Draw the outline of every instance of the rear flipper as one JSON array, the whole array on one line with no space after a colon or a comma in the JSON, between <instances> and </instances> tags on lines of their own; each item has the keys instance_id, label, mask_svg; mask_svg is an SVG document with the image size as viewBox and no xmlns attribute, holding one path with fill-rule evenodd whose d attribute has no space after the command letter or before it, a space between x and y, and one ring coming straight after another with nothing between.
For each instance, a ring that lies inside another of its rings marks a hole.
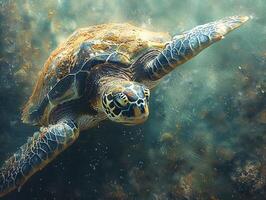
<instances>
[{"instance_id":1,"label":"rear flipper","mask_svg":"<svg viewBox=\"0 0 266 200\"><path fill-rule=\"evenodd\" d=\"M28 139L27 143L20 147L20 149L11 157L6 161L0 170L0 197L3 196L13 190L22 186L33 174L47 165L51 161L60 153L74 142L78 137L79 131L75 124L71 121L63 121L56 124L35 133L34 136Z\"/></svg>"}]
</instances>

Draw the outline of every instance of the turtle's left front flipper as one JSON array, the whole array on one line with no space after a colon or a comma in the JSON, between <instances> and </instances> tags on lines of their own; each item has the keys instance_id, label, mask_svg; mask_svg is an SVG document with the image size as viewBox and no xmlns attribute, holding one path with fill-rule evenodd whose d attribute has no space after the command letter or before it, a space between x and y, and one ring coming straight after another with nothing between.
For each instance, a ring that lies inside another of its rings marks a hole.
<instances>
[{"instance_id":1,"label":"turtle's left front flipper","mask_svg":"<svg viewBox=\"0 0 266 200\"><path fill-rule=\"evenodd\" d=\"M34 136L28 139L27 143L20 147L20 149L11 157L6 161L0 170L0 197L17 188L21 187L33 174L47 165L51 161L60 153L74 142L78 137L79 131L74 122L69 120L67 121L63 121L44 129L34 134Z\"/></svg>"},{"instance_id":2,"label":"turtle's left front flipper","mask_svg":"<svg viewBox=\"0 0 266 200\"><path fill-rule=\"evenodd\" d=\"M179 35L174 36L172 42L168 43L162 52L156 57L148 63L145 70L147 77L151 80L155 81L161 78L170 72L178 66L195 56L204 49L217 41L221 40L226 34L239 27L250 18L246 16L232 16L216 21L202 25L196 27Z\"/></svg>"}]
</instances>

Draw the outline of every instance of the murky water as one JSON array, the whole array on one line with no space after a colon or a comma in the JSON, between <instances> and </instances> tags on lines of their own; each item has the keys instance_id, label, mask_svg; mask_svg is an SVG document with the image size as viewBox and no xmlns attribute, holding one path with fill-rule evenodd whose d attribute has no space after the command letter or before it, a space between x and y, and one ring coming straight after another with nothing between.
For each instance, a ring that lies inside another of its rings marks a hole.
<instances>
[{"instance_id":1,"label":"murky water","mask_svg":"<svg viewBox=\"0 0 266 200\"><path fill-rule=\"evenodd\" d=\"M173 34L187 30L197 25L232 15L252 15L252 20L238 30L233 32L224 40L214 45L166 77L153 92L151 98L150 118L145 124L132 127L128 127L109 122L105 122L96 127L81 134L79 140L43 170L35 175L22 187L20 192L14 192L2 199L36 200L53 199L115 199L157 200L202 199L220 200L237 199L265 199L266 193L266 51L266 0L189 0L185 1L173 0L112 1L96 0L69 1L65 0L52 1L30 0L19 1L1 0L0 5L0 116L0 159L1 163L17 149L38 128L22 124L20 118L21 110L30 95L39 71L52 50L77 28L108 22L128 22L155 31L165 31Z\"/></svg>"}]
</instances>

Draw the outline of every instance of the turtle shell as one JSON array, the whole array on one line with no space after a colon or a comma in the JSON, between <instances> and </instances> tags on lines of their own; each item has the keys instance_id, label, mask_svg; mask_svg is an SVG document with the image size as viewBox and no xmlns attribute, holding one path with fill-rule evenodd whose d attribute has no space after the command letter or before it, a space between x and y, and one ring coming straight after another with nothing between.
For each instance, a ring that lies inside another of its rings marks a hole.
<instances>
[{"instance_id":1,"label":"turtle shell","mask_svg":"<svg viewBox=\"0 0 266 200\"><path fill-rule=\"evenodd\" d=\"M92 87L86 84L91 69L98 64L103 63L112 63L124 66L130 66L143 51L150 48L162 49L166 42L170 40L170 35L167 33L153 32L128 24L117 24L113 23L93 26L86 28L79 29L73 33L70 37L55 50L51 54L44 66L40 74L32 94L23 110L22 119L25 123L42 124L48 124L48 119L51 112L55 107L69 101L81 98L86 91L86 87Z\"/></svg>"}]
</instances>

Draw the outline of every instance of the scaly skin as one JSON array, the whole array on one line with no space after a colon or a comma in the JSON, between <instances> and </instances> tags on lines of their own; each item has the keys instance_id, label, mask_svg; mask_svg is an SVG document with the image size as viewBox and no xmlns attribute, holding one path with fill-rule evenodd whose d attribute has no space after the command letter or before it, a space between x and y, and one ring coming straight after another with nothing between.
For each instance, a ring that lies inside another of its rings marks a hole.
<instances>
[{"instance_id":1,"label":"scaly skin","mask_svg":"<svg viewBox=\"0 0 266 200\"><path fill-rule=\"evenodd\" d=\"M196 27L189 31L187 31L180 35L176 35L173 39L157 57L147 64L146 71L150 81L154 81L158 80L163 77L177 67L190 59L212 44L224 38L224 36L233 30L239 27L250 18L246 16L232 16L234 17L229 17L202 25Z\"/></svg>"},{"instance_id":2,"label":"scaly skin","mask_svg":"<svg viewBox=\"0 0 266 200\"><path fill-rule=\"evenodd\" d=\"M20 149L11 157L7 160L0 170L0 197L1 197L13 190L22 186L33 174L47 165L51 161L60 153L74 142L78 137L79 131L75 124L71 121L64 121L56 124L52 125L47 128L43 128L43 130L34 134L34 136L28 139L27 143L20 147Z\"/></svg>"}]
</instances>

